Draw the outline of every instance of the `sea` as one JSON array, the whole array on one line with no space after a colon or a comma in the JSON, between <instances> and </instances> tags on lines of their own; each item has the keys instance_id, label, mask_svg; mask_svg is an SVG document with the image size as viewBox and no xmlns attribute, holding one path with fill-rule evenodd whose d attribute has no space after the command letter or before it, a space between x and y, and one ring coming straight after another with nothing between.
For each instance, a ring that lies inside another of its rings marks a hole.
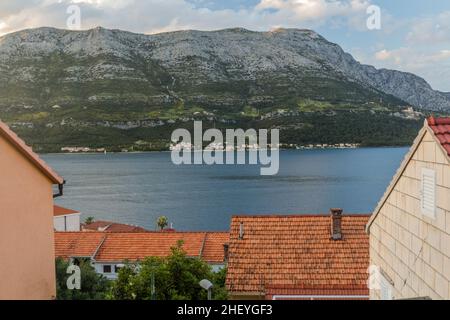
<instances>
[{"instance_id":1,"label":"sea","mask_svg":"<svg viewBox=\"0 0 450 320\"><path fill-rule=\"evenodd\" d=\"M141 226L155 231L157 218L164 215L168 218L173 228L180 231L228 231L232 215L317 214L328 213L330 208L340 207L347 213L365 214L373 211L407 152L408 148L359 148L349 149L280 150L279 174L272 176L260 176L260 165L174 165L169 152L90 154L46 154L41 156L66 180L64 196L56 199L56 204L82 212L82 219L91 216L98 220L105 220Z\"/></svg>"}]
</instances>

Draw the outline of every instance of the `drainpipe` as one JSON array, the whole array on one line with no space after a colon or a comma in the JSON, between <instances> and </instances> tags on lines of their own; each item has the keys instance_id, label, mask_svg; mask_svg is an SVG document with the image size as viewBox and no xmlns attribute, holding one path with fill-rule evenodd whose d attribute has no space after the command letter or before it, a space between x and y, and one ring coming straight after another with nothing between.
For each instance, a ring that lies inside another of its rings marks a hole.
<instances>
[{"instance_id":1,"label":"drainpipe","mask_svg":"<svg viewBox=\"0 0 450 320\"><path fill-rule=\"evenodd\" d=\"M64 179L63 183L58 185L58 193L53 195L53 198L55 198L63 196L63 193L64 185L66 182Z\"/></svg>"}]
</instances>

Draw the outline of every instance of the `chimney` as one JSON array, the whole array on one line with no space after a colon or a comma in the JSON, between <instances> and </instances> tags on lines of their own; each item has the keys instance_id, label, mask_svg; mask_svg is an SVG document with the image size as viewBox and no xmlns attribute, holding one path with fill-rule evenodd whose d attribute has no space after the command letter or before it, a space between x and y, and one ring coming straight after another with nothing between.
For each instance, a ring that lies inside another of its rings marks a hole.
<instances>
[{"instance_id":1,"label":"chimney","mask_svg":"<svg viewBox=\"0 0 450 320\"><path fill-rule=\"evenodd\" d=\"M244 234L244 223L242 222L240 223L239 232L239 240L243 240Z\"/></svg>"},{"instance_id":2,"label":"chimney","mask_svg":"<svg viewBox=\"0 0 450 320\"><path fill-rule=\"evenodd\" d=\"M224 252L224 262L228 262L229 256L229 244L225 243L227 244L223 244Z\"/></svg>"},{"instance_id":3,"label":"chimney","mask_svg":"<svg viewBox=\"0 0 450 320\"><path fill-rule=\"evenodd\" d=\"M332 208L331 210L330 208L331 218L331 239L334 240L342 240L342 229L341 225L342 215L343 210L338 208Z\"/></svg>"}]
</instances>

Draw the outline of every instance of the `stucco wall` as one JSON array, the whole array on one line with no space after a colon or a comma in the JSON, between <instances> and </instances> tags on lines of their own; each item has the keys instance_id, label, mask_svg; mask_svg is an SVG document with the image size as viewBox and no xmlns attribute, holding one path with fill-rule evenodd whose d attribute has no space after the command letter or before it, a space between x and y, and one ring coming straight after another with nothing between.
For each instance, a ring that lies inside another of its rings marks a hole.
<instances>
[{"instance_id":1,"label":"stucco wall","mask_svg":"<svg viewBox=\"0 0 450 320\"><path fill-rule=\"evenodd\" d=\"M450 164L446 156L431 134L427 132L400 179L370 228L370 249L371 265L379 266L394 283L393 290L393 295L395 299L429 296L434 299L450 299ZM435 219L424 216L421 211L420 193L422 168L428 168L436 171L436 202L437 210ZM377 300L380 296L380 290L371 290L371 298Z\"/></svg>"},{"instance_id":2,"label":"stucco wall","mask_svg":"<svg viewBox=\"0 0 450 320\"><path fill-rule=\"evenodd\" d=\"M0 136L0 299L50 299L55 296L54 240L53 235L53 211L52 186L51 182L14 148Z\"/></svg>"}]
</instances>

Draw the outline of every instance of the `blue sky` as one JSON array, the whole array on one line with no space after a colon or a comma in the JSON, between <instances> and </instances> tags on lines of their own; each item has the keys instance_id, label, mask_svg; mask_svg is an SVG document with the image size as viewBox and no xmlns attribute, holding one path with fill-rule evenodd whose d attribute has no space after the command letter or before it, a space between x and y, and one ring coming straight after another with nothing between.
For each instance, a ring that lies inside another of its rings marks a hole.
<instances>
[{"instance_id":1,"label":"blue sky","mask_svg":"<svg viewBox=\"0 0 450 320\"><path fill-rule=\"evenodd\" d=\"M443 0L271 0L103 0L1 0L0 5L0 35L29 27L52 26L67 29L67 8L72 5L78 5L81 13L81 29L88 29L99 25L109 28L115 28L144 33L152 33L185 29L213 30L231 27L243 27L254 30L263 31L279 27L300 28L310 28L320 33L327 39L340 45L362 63L371 64L379 68L390 68L414 73L425 78L436 89L450 92L450 1ZM367 15L366 8L371 5L377 5L381 10L381 30L369 30L366 25Z\"/></svg>"}]
</instances>

